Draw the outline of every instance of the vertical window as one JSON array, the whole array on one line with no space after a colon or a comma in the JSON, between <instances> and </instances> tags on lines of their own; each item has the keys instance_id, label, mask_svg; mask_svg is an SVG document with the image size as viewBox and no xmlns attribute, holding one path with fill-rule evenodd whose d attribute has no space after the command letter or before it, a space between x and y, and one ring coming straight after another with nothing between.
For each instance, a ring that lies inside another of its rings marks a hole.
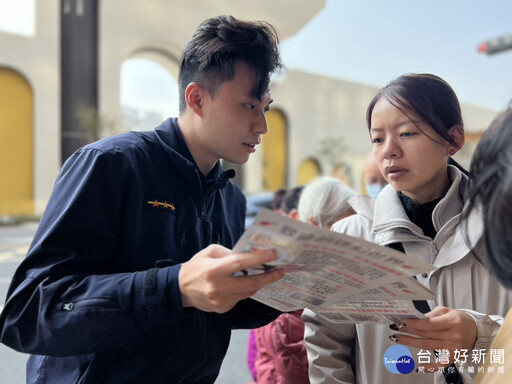
<instances>
[{"instance_id":1,"label":"vertical window","mask_svg":"<svg viewBox=\"0 0 512 384\"><path fill-rule=\"evenodd\" d=\"M286 187L287 148L287 126L285 117L283 113L276 109L270 109L266 115L268 127L268 132L262 138L263 166L263 189L271 191Z\"/></svg>"},{"instance_id":2,"label":"vertical window","mask_svg":"<svg viewBox=\"0 0 512 384\"><path fill-rule=\"evenodd\" d=\"M170 117L177 117L179 109L178 100L178 85L177 81L166 68L154 61L149 59L139 58L134 58L125 61L122 65L121 70L121 77L120 102L123 113L123 128L125 131L134 130L151 130L162 123L166 119Z\"/></svg>"}]
</instances>

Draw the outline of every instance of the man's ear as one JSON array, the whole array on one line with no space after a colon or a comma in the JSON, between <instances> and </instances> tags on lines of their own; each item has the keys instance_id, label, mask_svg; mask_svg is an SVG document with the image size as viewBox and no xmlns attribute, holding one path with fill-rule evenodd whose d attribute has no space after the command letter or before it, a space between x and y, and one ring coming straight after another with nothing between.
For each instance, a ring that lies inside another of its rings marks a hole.
<instances>
[{"instance_id":1,"label":"man's ear","mask_svg":"<svg viewBox=\"0 0 512 384\"><path fill-rule=\"evenodd\" d=\"M450 128L448 132L450 136L455 144L453 145L450 144L448 148L449 154L451 156L452 156L461 149L465 141L465 137L464 128L460 125L454 125L454 126Z\"/></svg>"},{"instance_id":2,"label":"man's ear","mask_svg":"<svg viewBox=\"0 0 512 384\"><path fill-rule=\"evenodd\" d=\"M200 85L195 82L191 82L187 87L185 92L185 96L186 102L189 108L195 113L201 117L203 116L203 99L206 91Z\"/></svg>"},{"instance_id":3,"label":"man's ear","mask_svg":"<svg viewBox=\"0 0 512 384\"><path fill-rule=\"evenodd\" d=\"M298 220L299 220L298 210L297 209L293 209L289 212L288 216L293 219Z\"/></svg>"}]
</instances>

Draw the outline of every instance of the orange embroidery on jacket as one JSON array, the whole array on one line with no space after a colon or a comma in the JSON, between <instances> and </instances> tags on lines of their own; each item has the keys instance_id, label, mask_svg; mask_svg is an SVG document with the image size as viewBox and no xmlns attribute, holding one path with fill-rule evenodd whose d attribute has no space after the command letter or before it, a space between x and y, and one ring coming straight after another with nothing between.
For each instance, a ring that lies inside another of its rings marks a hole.
<instances>
[{"instance_id":1,"label":"orange embroidery on jacket","mask_svg":"<svg viewBox=\"0 0 512 384\"><path fill-rule=\"evenodd\" d=\"M147 201L147 205L148 204L154 207L161 207L165 209L166 210L170 209L173 213L176 209L175 206L173 204L169 203L166 202L168 201L160 202L156 199L154 200Z\"/></svg>"}]
</instances>

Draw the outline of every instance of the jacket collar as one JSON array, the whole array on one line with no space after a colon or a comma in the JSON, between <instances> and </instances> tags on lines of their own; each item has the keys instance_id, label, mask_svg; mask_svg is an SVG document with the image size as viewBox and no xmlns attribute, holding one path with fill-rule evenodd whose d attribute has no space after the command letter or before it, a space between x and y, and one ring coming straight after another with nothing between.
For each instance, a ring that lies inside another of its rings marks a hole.
<instances>
[{"instance_id":1,"label":"jacket collar","mask_svg":"<svg viewBox=\"0 0 512 384\"><path fill-rule=\"evenodd\" d=\"M373 233L383 232L389 229L399 227L408 229L418 235L422 233L421 229L410 221L399 197L397 191L389 185L382 190L377 199L375 205L375 212L373 226ZM434 227L437 233L451 220L456 218L457 222L467 194L468 181L467 177L454 166L448 165L448 173L451 184L446 194L440 201L434 209L432 216Z\"/></svg>"},{"instance_id":2,"label":"jacket collar","mask_svg":"<svg viewBox=\"0 0 512 384\"><path fill-rule=\"evenodd\" d=\"M225 187L226 182L235 175L234 170L228 170L224 172L219 160L205 179L200 170L187 145L177 122L177 118L169 118L156 128L156 134L164 149L173 160L182 163L184 167L178 167L182 174L187 174L193 171L198 173L204 187L208 186L214 183L221 188ZM225 180L218 185L215 181L219 178Z\"/></svg>"},{"instance_id":3,"label":"jacket collar","mask_svg":"<svg viewBox=\"0 0 512 384\"><path fill-rule=\"evenodd\" d=\"M434 226L438 234L433 244L439 252L433 263L437 268L452 264L465 257L471 250L476 243L482 232L482 221L477 213L470 215L467 225L459 223L466 199L469 179L455 167L449 165L448 170L451 183L450 187L446 194L440 201L432 213ZM375 213L372 231L375 235L378 243L384 245L398 241L405 242L411 239L411 232L419 238L423 237L421 229L409 220L397 193L389 184L381 192L376 201ZM449 248L441 246L452 237Z\"/></svg>"},{"instance_id":4,"label":"jacket collar","mask_svg":"<svg viewBox=\"0 0 512 384\"><path fill-rule=\"evenodd\" d=\"M375 202L375 209L373 221L373 227L372 232L379 233L395 227L400 227L407 228L416 232L420 232L419 227L411 223L396 191L391 185L387 185L380 193Z\"/></svg>"}]
</instances>

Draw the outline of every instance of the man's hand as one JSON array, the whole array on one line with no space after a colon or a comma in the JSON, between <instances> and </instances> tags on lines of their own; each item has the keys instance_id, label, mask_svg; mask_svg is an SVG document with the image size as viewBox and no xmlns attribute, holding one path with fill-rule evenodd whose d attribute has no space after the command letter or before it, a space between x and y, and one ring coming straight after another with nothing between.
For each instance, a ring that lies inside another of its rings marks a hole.
<instances>
[{"instance_id":1,"label":"man's hand","mask_svg":"<svg viewBox=\"0 0 512 384\"><path fill-rule=\"evenodd\" d=\"M463 349L471 350L476 342L477 336L477 328L476 323L472 316L465 312L441 306L437 306L434 310L426 314L427 319L408 319L403 321L398 330L417 336L417 337L400 334L392 335L398 343L427 350L439 350L446 349L450 350L450 364L454 361L453 356L456 349L460 350ZM450 365L448 364L433 363L424 365L426 373L429 368L437 369L438 367Z\"/></svg>"},{"instance_id":2,"label":"man's hand","mask_svg":"<svg viewBox=\"0 0 512 384\"><path fill-rule=\"evenodd\" d=\"M247 276L233 276L235 272L239 272L251 268L261 267L261 265L276 260L276 253L272 250L259 251L235 254L230 250L219 245L212 245L199 252L189 261L182 264L179 274L179 286L181 291L183 307L194 307L203 311L223 313L228 311L235 306L237 302L251 296L262 287L278 280L284 276L284 271L279 269L257 275Z\"/></svg>"}]
</instances>

